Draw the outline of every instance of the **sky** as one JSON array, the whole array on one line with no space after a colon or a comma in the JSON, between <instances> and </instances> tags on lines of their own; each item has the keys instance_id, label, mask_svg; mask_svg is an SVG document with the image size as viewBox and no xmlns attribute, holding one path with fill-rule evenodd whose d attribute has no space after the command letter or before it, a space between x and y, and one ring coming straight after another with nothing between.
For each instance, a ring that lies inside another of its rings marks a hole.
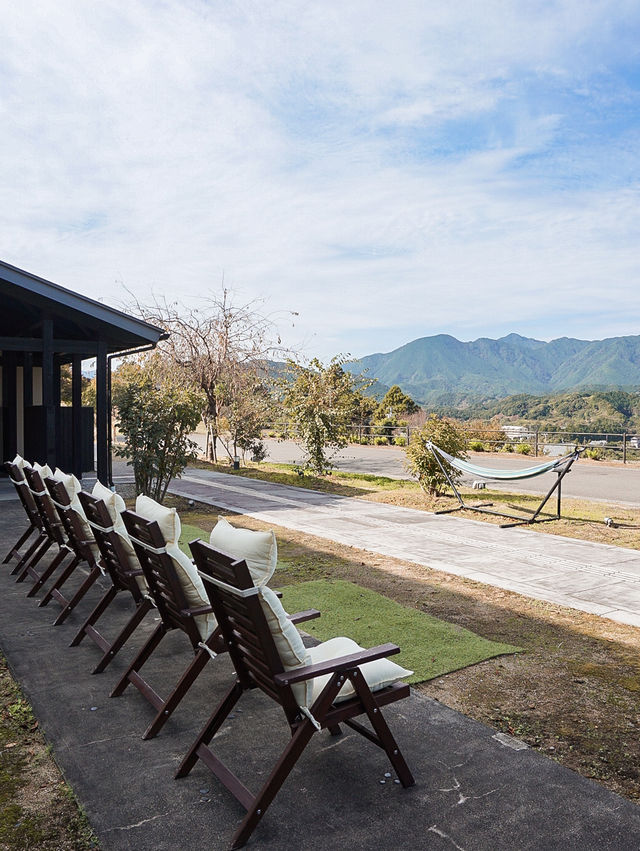
<instances>
[{"instance_id":1,"label":"sky","mask_svg":"<svg viewBox=\"0 0 640 851\"><path fill-rule=\"evenodd\" d=\"M0 259L118 308L134 295L143 302L155 297L199 307L226 285L237 304L251 303L275 322L284 343L308 357L388 352L418 337L444 333L466 340L517 333L544 340L565 336L593 339L640 333L640 4L635 0L320 0L99 0L0 0Z\"/></svg>"}]
</instances>

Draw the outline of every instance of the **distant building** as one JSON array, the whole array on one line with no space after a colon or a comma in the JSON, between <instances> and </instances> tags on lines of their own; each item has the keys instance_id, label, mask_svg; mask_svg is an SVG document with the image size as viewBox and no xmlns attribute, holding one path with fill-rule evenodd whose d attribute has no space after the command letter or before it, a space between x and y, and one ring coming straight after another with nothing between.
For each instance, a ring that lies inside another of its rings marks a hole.
<instances>
[{"instance_id":1,"label":"distant building","mask_svg":"<svg viewBox=\"0 0 640 851\"><path fill-rule=\"evenodd\" d=\"M502 426L502 430L508 439L514 441L522 441L534 438L534 433L531 429L524 426L512 425Z\"/></svg>"}]
</instances>

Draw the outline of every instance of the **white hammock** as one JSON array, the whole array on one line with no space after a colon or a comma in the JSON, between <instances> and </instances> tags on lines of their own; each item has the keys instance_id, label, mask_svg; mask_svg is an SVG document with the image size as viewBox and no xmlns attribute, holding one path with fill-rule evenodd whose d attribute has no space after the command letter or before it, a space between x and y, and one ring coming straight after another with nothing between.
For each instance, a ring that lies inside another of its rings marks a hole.
<instances>
[{"instance_id":1,"label":"white hammock","mask_svg":"<svg viewBox=\"0 0 640 851\"><path fill-rule=\"evenodd\" d=\"M482 478L497 480L521 480L535 477L550 471L557 471L571 460L576 460L579 454L575 451L559 459L551 460L539 465L519 470L500 470L482 467L454 457L430 442L426 445L431 451L435 451L453 467L458 471Z\"/></svg>"}]
</instances>

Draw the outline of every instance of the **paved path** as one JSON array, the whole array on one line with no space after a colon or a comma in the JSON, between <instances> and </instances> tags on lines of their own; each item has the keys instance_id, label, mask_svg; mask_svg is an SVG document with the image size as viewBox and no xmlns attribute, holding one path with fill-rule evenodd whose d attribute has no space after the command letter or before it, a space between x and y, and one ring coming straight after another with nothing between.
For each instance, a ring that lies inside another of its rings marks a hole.
<instances>
[{"instance_id":1,"label":"paved path","mask_svg":"<svg viewBox=\"0 0 640 851\"><path fill-rule=\"evenodd\" d=\"M611 464L581 460L574 465L569 475L562 482L564 496L588 499L595 501L609 501L625 505L640 506L640 465ZM405 451L399 448L350 445L338 453L333 460L339 470L387 476L391 478L407 478L405 467ZM504 454L470 453L470 460L479 466L501 469L520 469L541 463L546 459ZM488 482L488 487L510 492L545 494L553 484L556 475L550 473L520 482ZM265 441L269 459L276 463L299 463L303 453L293 441L279 441L271 439ZM477 477L465 477L463 481L470 482Z\"/></svg>"},{"instance_id":2,"label":"paved path","mask_svg":"<svg viewBox=\"0 0 640 851\"><path fill-rule=\"evenodd\" d=\"M327 851L338 848L383 851L510 851L524 849L531 851L637 851L640 832L640 807L527 747L414 691L409 699L384 710L416 778L416 786L406 790L394 783L384 754L348 728L338 740L325 733L315 736L256 830L248 847L257 851ZM142 741L141 735L154 713L134 687L115 700L108 693L157 624L151 613L104 674L90 675L100 651L87 639L78 647L67 646L99 596L95 586L62 626L52 627L58 606L39 608L3 566L0 570L0 646L31 704L56 758L89 818L103 851L157 851L161 849L226 849L244 811L201 762L186 779L174 781L173 774L211 710L235 678L228 658L222 654L209 663L156 740ZM255 792L291 736L280 709L257 690L245 694L215 739L215 747ZM144 674L161 694L167 694L193 656L188 642L176 629L167 636L145 666ZM24 513L16 498L4 502L0 516L0 556L24 527ZM99 624L106 634L114 636L131 613L131 601L121 594Z\"/></svg>"},{"instance_id":3,"label":"paved path","mask_svg":"<svg viewBox=\"0 0 640 851\"><path fill-rule=\"evenodd\" d=\"M425 512L201 470L189 470L183 478L172 483L171 492L275 524L374 552L399 558L541 599L600 615L640 627L640 553L634 550L544 534L525 528L508 529L456 516L438 516Z\"/></svg>"}]
</instances>

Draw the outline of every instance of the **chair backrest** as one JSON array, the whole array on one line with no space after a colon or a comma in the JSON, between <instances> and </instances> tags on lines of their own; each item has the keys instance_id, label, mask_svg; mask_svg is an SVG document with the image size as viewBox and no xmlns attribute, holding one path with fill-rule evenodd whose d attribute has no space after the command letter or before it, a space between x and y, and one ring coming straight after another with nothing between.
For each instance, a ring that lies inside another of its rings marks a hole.
<instances>
[{"instance_id":1,"label":"chair backrest","mask_svg":"<svg viewBox=\"0 0 640 851\"><path fill-rule=\"evenodd\" d=\"M46 488L40 474L37 470L25 467L23 471L42 522L43 528L49 538L60 546L65 546L67 542L62 523L51 500L50 494Z\"/></svg>"},{"instance_id":2,"label":"chair backrest","mask_svg":"<svg viewBox=\"0 0 640 851\"><path fill-rule=\"evenodd\" d=\"M92 565L97 562L91 544L95 544L95 538L88 539L84 526L77 512L71 505L71 498L63 482L47 477L44 482L58 515L67 535L69 545L77 556Z\"/></svg>"},{"instance_id":3,"label":"chair backrest","mask_svg":"<svg viewBox=\"0 0 640 851\"><path fill-rule=\"evenodd\" d=\"M5 462L4 466L8 474L10 479L14 485L20 500L31 524L40 530L42 527L42 521L28 484L21 468L16 464L12 462Z\"/></svg>"},{"instance_id":4,"label":"chair backrest","mask_svg":"<svg viewBox=\"0 0 640 851\"><path fill-rule=\"evenodd\" d=\"M157 522L148 520L129 510L122 512L123 519L146 579L150 593L166 629L180 629L186 633L195 649L202 639L193 617L188 613L189 607L181 582L178 577L172 558L166 551L166 542Z\"/></svg>"},{"instance_id":5,"label":"chair backrest","mask_svg":"<svg viewBox=\"0 0 640 851\"><path fill-rule=\"evenodd\" d=\"M117 590L127 590L131 592L137 603L142 597L141 591L132 573L134 569L130 563L129 557L123 545L121 536L114 530L112 520L105 502L84 491L79 491L78 497L86 515L101 554L103 564Z\"/></svg>"},{"instance_id":6,"label":"chair backrest","mask_svg":"<svg viewBox=\"0 0 640 851\"><path fill-rule=\"evenodd\" d=\"M276 686L274 676L285 670L260 602L260 589L254 585L245 560L238 560L215 549L201 540L197 540L189 544L240 682L244 688L259 688L282 705L290 724L299 714L300 710L290 687Z\"/></svg>"}]
</instances>

